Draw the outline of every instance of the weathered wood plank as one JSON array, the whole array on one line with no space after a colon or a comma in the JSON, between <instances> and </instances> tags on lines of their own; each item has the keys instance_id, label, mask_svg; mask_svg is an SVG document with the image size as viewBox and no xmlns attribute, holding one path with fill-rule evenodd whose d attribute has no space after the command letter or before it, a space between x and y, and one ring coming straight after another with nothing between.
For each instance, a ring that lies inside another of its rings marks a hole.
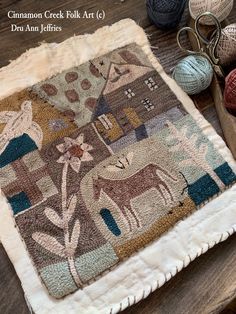
<instances>
[{"instance_id":1,"label":"weathered wood plank","mask_svg":"<svg viewBox=\"0 0 236 314\"><path fill-rule=\"evenodd\" d=\"M13 266L7 256L1 244L0 247L0 303L0 314L28 314L29 310L24 299L24 294L19 280L14 270Z\"/></svg>"}]
</instances>

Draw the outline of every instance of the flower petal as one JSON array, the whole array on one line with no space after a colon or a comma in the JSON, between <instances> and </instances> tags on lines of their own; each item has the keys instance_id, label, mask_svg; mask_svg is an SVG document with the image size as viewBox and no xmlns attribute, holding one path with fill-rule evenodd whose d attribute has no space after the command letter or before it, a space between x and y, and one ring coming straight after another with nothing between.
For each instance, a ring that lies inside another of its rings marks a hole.
<instances>
[{"instance_id":1,"label":"flower petal","mask_svg":"<svg viewBox=\"0 0 236 314\"><path fill-rule=\"evenodd\" d=\"M80 158L76 157L71 156L73 157L70 158L70 162L74 163L78 162L76 163L81 163L81 162Z\"/></svg>"},{"instance_id":2,"label":"flower petal","mask_svg":"<svg viewBox=\"0 0 236 314\"><path fill-rule=\"evenodd\" d=\"M75 140L69 137L65 137L64 139L66 148L68 149L70 147L75 144Z\"/></svg>"},{"instance_id":3,"label":"flower petal","mask_svg":"<svg viewBox=\"0 0 236 314\"><path fill-rule=\"evenodd\" d=\"M59 151L62 153L65 153L66 149L66 147L64 143L57 145L56 147L58 150Z\"/></svg>"},{"instance_id":4,"label":"flower petal","mask_svg":"<svg viewBox=\"0 0 236 314\"><path fill-rule=\"evenodd\" d=\"M57 163L64 163L68 162L68 159L64 156L66 155L64 155L60 156L60 157L57 161Z\"/></svg>"},{"instance_id":5,"label":"flower petal","mask_svg":"<svg viewBox=\"0 0 236 314\"><path fill-rule=\"evenodd\" d=\"M67 151L64 155L67 160L71 159L71 155L69 151Z\"/></svg>"},{"instance_id":6,"label":"flower petal","mask_svg":"<svg viewBox=\"0 0 236 314\"><path fill-rule=\"evenodd\" d=\"M88 152L84 152L81 158L81 161L89 161L93 160L93 156L89 153Z\"/></svg>"},{"instance_id":7,"label":"flower petal","mask_svg":"<svg viewBox=\"0 0 236 314\"><path fill-rule=\"evenodd\" d=\"M57 161L59 163L65 163L70 161L71 157L70 153L68 152L67 152L61 156Z\"/></svg>"},{"instance_id":8,"label":"flower petal","mask_svg":"<svg viewBox=\"0 0 236 314\"><path fill-rule=\"evenodd\" d=\"M91 144L84 143L82 144L81 145L81 149L85 151L89 151L93 150L93 146L89 145Z\"/></svg>"},{"instance_id":9,"label":"flower petal","mask_svg":"<svg viewBox=\"0 0 236 314\"><path fill-rule=\"evenodd\" d=\"M80 169L81 162L80 159L78 163L78 161L71 161L70 164L71 168L77 173L78 173Z\"/></svg>"},{"instance_id":10,"label":"flower petal","mask_svg":"<svg viewBox=\"0 0 236 314\"><path fill-rule=\"evenodd\" d=\"M84 135L82 132L76 139L76 144L81 145L84 141Z\"/></svg>"}]
</instances>

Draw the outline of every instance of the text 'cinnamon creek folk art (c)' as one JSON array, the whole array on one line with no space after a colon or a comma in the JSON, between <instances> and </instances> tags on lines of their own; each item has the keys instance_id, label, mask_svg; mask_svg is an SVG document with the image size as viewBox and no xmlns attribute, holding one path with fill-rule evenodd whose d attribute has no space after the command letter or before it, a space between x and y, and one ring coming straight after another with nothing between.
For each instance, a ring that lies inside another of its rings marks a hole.
<instances>
[{"instance_id":1,"label":"text 'cinnamon creek folk art (c)'","mask_svg":"<svg viewBox=\"0 0 236 314\"><path fill-rule=\"evenodd\" d=\"M236 181L236 177L229 165L219 154L160 76L154 69L143 52L136 44L131 44L91 61L70 69L0 101L0 185L11 206L18 229L34 264L43 282L52 296L59 298L80 289L123 260L158 237L182 219L223 191Z\"/></svg>"}]
</instances>

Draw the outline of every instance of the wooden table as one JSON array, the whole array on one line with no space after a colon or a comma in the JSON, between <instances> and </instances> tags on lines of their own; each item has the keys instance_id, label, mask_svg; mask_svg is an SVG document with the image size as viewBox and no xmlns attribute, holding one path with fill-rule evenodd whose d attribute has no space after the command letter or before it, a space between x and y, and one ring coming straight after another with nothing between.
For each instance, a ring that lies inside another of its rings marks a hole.
<instances>
[{"instance_id":1,"label":"wooden table","mask_svg":"<svg viewBox=\"0 0 236 314\"><path fill-rule=\"evenodd\" d=\"M0 0L0 35L1 39L0 52L0 67L7 65L8 61L16 58L27 49L37 46L41 41L54 42L60 42L75 34L89 33L104 25L111 24L121 19L129 17L137 21L145 30L150 37L151 44L159 47L154 51L169 74L172 68L183 55L177 47L175 37L175 31L163 32L155 28L147 19L144 0L127 0L123 1L117 0L55 0L51 1L33 0ZM201 314L218 313L236 297L236 235L233 235L226 241L213 248L193 262L164 286L156 291L145 300L123 312L125 314ZM27 24L38 25L47 22L43 20L8 20L7 11L26 12L41 12L48 10L55 12L69 10L76 10L92 12L98 9L105 9L106 19L98 21L86 19L82 20L47 20L48 23L56 24L63 27L63 32L50 32L41 34L33 32L23 33L10 31L10 23L22 26ZM24 314L29 313L19 281L13 267L1 245L0 248L0 314ZM213 107L209 107L202 112L216 127L220 133L218 121ZM235 22L236 18L236 5L229 19ZM211 101L206 92L202 97L209 105ZM187 38L183 38L184 44L188 46ZM187 16L186 12L182 24L186 22ZM195 102L199 103L198 97Z\"/></svg>"}]
</instances>

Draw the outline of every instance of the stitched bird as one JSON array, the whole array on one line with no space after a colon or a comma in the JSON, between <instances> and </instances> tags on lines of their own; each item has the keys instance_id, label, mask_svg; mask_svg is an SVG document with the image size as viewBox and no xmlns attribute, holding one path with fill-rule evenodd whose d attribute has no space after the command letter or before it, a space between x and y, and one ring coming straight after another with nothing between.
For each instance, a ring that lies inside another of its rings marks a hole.
<instances>
[{"instance_id":1,"label":"stitched bird","mask_svg":"<svg viewBox=\"0 0 236 314\"><path fill-rule=\"evenodd\" d=\"M17 112L15 111L4 111L0 112L0 123L4 123L6 124L3 131L0 135L0 155L4 151L11 140L20 136L24 134L28 134L30 138L34 141L39 149L42 147L43 133L40 126L36 123L32 121L33 116L32 111L32 106L31 101L24 101L21 105L21 110Z\"/></svg>"}]
</instances>

